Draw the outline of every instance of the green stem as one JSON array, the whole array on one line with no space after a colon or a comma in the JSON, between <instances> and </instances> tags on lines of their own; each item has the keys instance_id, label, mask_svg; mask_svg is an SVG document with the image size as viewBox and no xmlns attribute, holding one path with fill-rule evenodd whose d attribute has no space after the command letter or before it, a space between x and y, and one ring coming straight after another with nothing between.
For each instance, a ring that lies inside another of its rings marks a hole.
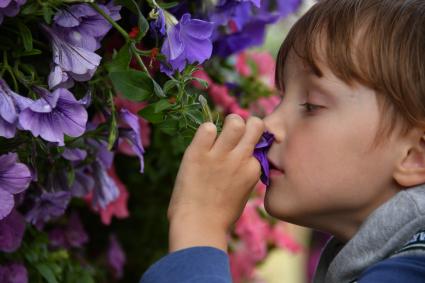
<instances>
[{"instance_id":1,"label":"green stem","mask_svg":"<svg viewBox=\"0 0 425 283\"><path fill-rule=\"evenodd\" d=\"M134 43L132 43L131 46L131 50L134 57L135 57L138 64L148 75L150 78L150 73L149 73L147 68L143 62L140 56Z\"/></svg>"},{"instance_id":2,"label":"green stem","mask_svg":"<svg viewBox=\"0 0 425 283\"><path fill-rule=\"evenodd\" d=\"M106 19L118 32L120 32L127 42L130 40L130 37L128 33L118 24L107 14L95 3L90 3L90 6L94 9Z\"/></svg>"}]
</instances>

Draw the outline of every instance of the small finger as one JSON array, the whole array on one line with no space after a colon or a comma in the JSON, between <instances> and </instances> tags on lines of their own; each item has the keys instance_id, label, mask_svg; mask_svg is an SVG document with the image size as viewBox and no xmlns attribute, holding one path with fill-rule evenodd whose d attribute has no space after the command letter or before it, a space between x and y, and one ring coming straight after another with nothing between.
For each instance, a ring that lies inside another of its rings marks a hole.
<instances>
[{"instance_id":1,"label":"small finger","mask_svg":"<svg viewBox=\"0 0 425 283\"><path fill-rule=\"evenodd\" d=\"M212 123L211 122L207 122L202 124L201 124L196 132L192 141L189 147L190 147L192 151L203 152L209 152L214 144L217 134L217 130L216 126Z\"/></svg>"},{"instance_id":2,"label":"small finger","mask_svg":"<svg viewBox=\"0 0 425 283\"><path fill-rule=\"evenodd\" d=\"M245 129L245 121L239 115L235 114L229 114L225 119L223 129L217 140L214 145L213 150L218 153L222 154L230 151L234 149L239 142L244 133Z\"/></svg>"},{"instance_id":3,"label":"small finger","mask_svg":"<svg viewBox=\"0 0 425 283\"><path fill-rule=\"evenodd\" d=\"M250 117L247 122L246 126L246 130L236 150L239 150L247 153L247 155L252 155L256 145L259 141L265 129L265 127L264 123L260 118L256 117Z\"/></svg>"}]
</instances>

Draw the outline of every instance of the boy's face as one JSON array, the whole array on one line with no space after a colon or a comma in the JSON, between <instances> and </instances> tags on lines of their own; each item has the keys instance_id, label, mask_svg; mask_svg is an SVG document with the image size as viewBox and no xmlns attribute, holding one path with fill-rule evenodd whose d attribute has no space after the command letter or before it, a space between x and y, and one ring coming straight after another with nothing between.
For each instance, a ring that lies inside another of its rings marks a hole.
<instances>
[{"instance_id":1,"label":"boy's face","mask_svg":"<svg viewBox=\"0 0 425 283\"><path fill-rule=\"evenodd\" d=\"M266 193L265 202L266 209L271 215L286 221L327 231L343 239L349 239L356 231L365 218L376 208L395 194L399 189L392 176L395 165L399 160L401 139L394 134L378 146L373 147L380 120L380 115L375 92L367 87L357 84L352 88L337 78L324 66L319 66L325 75L321 78L317 77L305 67L292 50L285 64L284 73L285 92L281 104L265 120L267 129L274 134L276 139L269 151L268 159L284 173L272 171L271 184Z\"/></svg>"}]
</instances>

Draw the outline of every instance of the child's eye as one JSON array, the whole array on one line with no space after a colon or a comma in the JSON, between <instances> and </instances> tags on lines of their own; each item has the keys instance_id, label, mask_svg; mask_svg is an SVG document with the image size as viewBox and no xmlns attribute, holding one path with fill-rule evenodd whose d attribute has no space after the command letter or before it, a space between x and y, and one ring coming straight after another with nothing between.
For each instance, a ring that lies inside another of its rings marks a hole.
<instances>
[{"instance_id":1,"label":"child's eye","mask_svg":"<svg viewBox=\"0 0 425 283\"><path fill-rule=\"evenodd\" d=\"M306 102L302 104L299 105L305 108L306 113L310 114L313 113L321 108L322 108L322 106L313 104Z\"/></svg>"}]
</instances>

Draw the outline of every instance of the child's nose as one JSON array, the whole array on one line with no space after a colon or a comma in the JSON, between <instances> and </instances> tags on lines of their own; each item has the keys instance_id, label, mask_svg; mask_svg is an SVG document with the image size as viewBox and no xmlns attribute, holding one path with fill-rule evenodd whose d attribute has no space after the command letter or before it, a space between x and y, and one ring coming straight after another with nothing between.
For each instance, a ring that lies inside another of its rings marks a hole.
<instances>
[{"instance_id":1,"label":"child's nose","mask_svg":"<svg viewBox=\"0 0 425 283\"><path fill-rule=\"evenodd\" d=\"M279 117L276 112L274 112L266 116L263 120L265 124L266 130L274 135L275 139L276 142L280 142L283 140L284 134L284 126L283 124L282 117Z\"/></svg>"}]
</instances>

